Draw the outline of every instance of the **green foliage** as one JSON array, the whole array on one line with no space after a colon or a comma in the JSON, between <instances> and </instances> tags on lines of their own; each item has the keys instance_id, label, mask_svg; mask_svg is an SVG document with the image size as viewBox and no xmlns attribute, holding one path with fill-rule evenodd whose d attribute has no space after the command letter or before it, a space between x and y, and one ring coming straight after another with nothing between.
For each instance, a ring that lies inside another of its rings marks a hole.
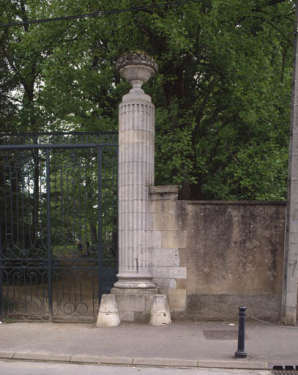
<instances>
[{"instance_id":1,"label":"green foliage","mask_svg":"<svg viewBox=\"0 0 298 375\"><path fill-rule=\"evenodd\" d=\"M286 198L288 139L292 74L292 55L294 20L294 6L292 0L205 0L184 5L142 10L92 18L7 28L0 32L1 103L0 120L1 129L13 131L70 130L117 130L117 108L123 94L128 91L129 85L121 80L115 69L117 57L129 50L142 49L154 56L159 66L159 74L143 87L152 97L156 107L156 184L179 184L183 198L202 199L280 200ZM151 0L124 0L120 3L114 0L97 0L92 2L32 0L7 0L0 6L1 22L78 14L152 4Z\"/></svg>"}]
</instances>

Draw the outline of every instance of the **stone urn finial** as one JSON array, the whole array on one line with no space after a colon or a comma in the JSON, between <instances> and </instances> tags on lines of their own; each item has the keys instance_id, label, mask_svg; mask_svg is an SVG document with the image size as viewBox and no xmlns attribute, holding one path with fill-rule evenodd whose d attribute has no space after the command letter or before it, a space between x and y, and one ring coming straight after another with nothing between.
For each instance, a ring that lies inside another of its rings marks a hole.
<instances>
[{"instance_id":1,"label":"stone urn finial","mask_svg":"<svg viewBox=\"0 0 298 375\"><path fill-rule=\"evenodd\" d=\"M157 73L158 69L157 65L153 59L146 53L142 51L131 51L123 55L118 59L116 67L122 77L124 77L127 81L131 83L133 87L130 91L132 93L144 93L141 87L145 83L153 76Z\"/></svg>"}]
</instances>

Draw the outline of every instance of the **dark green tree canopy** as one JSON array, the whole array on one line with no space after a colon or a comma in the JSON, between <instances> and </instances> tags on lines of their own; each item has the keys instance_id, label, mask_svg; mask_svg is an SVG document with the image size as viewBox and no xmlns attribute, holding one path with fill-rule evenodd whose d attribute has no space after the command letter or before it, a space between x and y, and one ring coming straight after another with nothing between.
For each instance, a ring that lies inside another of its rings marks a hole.
<instances>
[{"instance_id":1,"label":"dark green tree canopy","mask_svg":"<svg viewBox=\"0 0 298 375\"><path fill-rule=\"evenodd\" d=\"M117 130L117 108L122 96L129 88L128 84L121 80L115 69L117 58L129 50L142 49L154 57L159 67L159 74L145 85L145 91L151 95L156 107L156 184L180 184L181 196L188 199L279 200L286 199L286 189L292 70L292 54L294 35L294 5L292 0L203 0L181 5L171 5L97 17L1 28L0 33L0 122L2 131L86 130ZM155 0L110 0L83 1L3 0L0 5L0 23L88 13L155 4Z\"/></svg>"}]
</instances>

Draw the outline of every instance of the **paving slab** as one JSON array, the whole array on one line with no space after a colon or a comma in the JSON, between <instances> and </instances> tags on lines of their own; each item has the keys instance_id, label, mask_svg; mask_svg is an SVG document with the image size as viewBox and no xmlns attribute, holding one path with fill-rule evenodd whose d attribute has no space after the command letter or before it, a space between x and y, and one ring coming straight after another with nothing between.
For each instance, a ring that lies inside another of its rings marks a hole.
<instances>
[{"instance_id":1,"label":"paving slab","mask_svg":"<svg viewBox=\"0 0 298 375\"><path fill-rule=\"evenodd\" d=\"M170 325L157 327L139 323L121 323L118 327L108 328L96 328L95 325L85 324L41 323L13 323L0 325L0 358L4 358L85 363L133 364L151 366L211 367L230 368L266 369L268 364L280 363L287 364L296 363L298 358L298 329L287 329L281 326L272 326L250 322L246 323L246 345L247 359L235 359L234 354L237 349L237 322L175 322Z\"/></svg>"}]
</instances>

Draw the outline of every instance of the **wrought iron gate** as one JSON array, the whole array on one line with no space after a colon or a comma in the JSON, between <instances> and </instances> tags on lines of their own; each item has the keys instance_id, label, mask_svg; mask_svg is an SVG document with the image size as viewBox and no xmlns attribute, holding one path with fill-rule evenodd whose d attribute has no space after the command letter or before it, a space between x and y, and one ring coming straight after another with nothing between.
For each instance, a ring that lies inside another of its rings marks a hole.
<instances>
[{"instance_id":1,"label":"wrought iron gate","mask_svg":"<svg viewBox=\"0 0 298 375\"><path fill-rule=\"evenodd\" d=\"M109 292L116 279L118 262L117 241L117 133L31 133L29 134L7 135L1 134L0 140L0 314L3 319L20 320L78 321L93 322L97 315L101 294Z\"/></svg>"}]
</instances>

